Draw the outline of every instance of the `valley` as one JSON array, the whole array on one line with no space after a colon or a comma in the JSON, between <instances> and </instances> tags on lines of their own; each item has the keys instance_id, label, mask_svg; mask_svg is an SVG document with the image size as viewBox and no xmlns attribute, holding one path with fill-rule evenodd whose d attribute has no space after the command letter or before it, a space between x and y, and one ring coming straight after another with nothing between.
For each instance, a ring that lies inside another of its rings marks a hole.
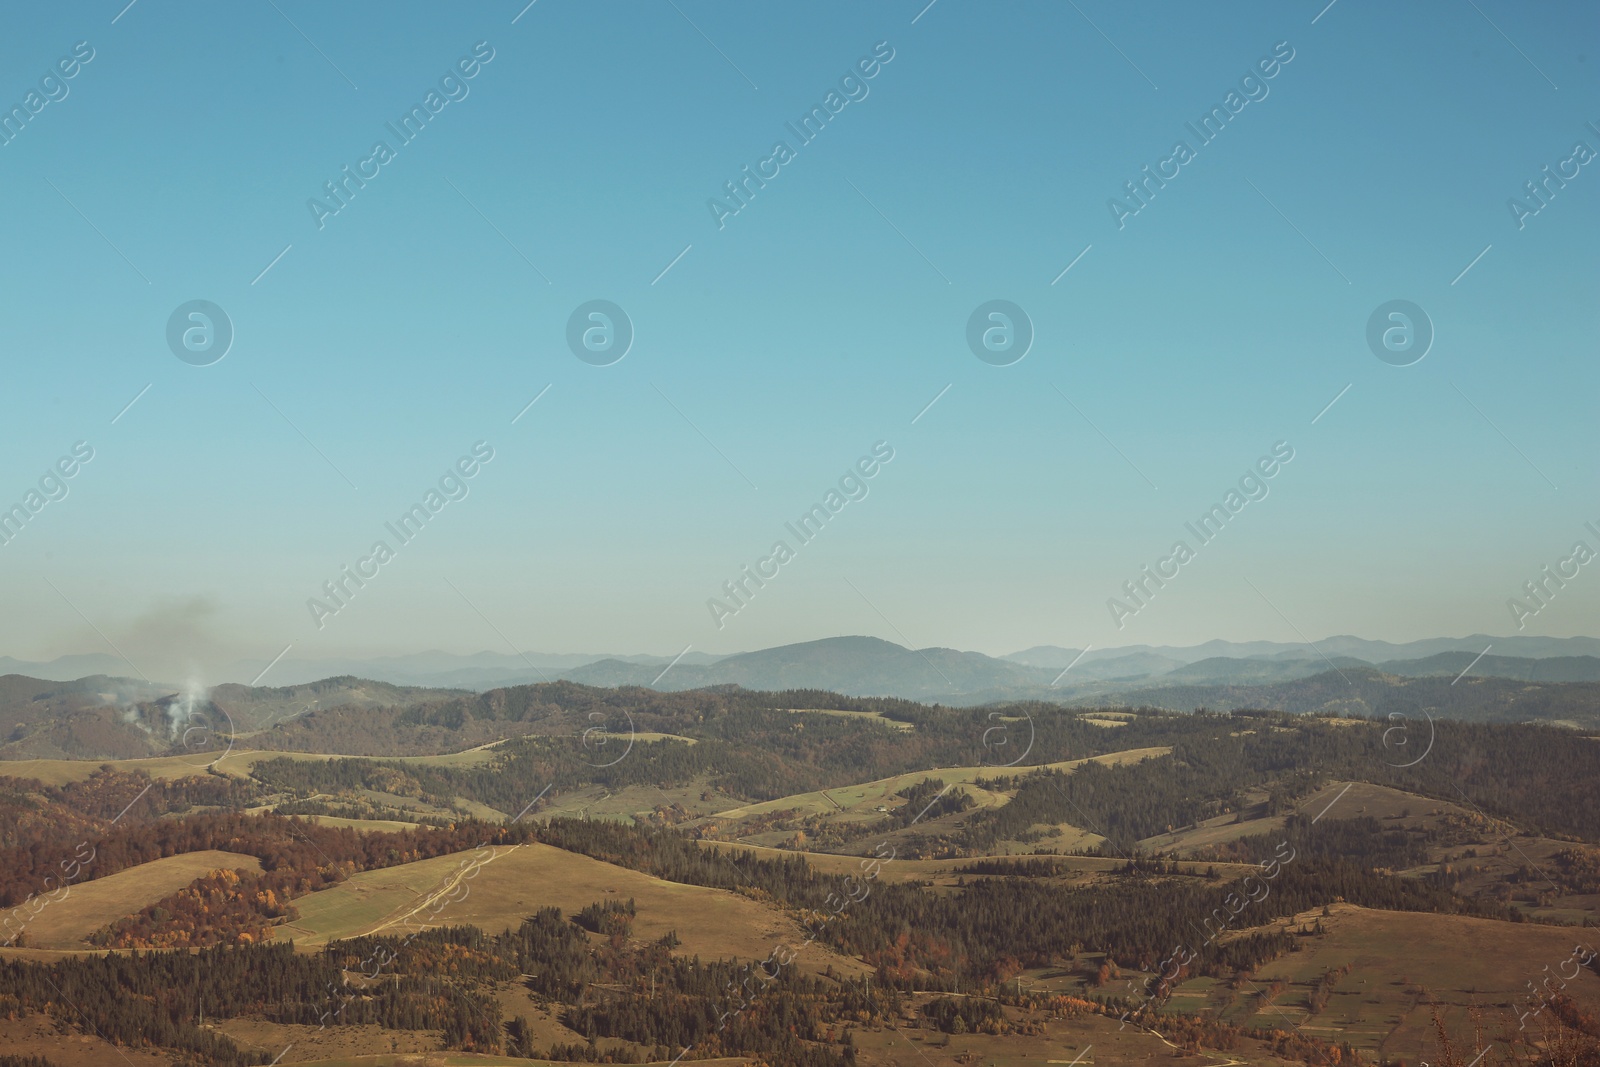
<instances>
[{"instance_id":1,"label":"valley","mask_svg":"<svg viewBox=\"0 0 1600 1067\"><path fill-rule=\"evenodd\" d=\"M0 799L12 813L4 902L13 919L0 986L0 1038L64 1066L92 1062L107 1036L133 1052L220 1063L484 1063L712 1060L891 1064L906 1056L1001 1063L1280 1063L1435 1062L1491 1031L1498 1047L1537 1059L1552 1041L1581 1041L1600 1005L1600 974L1582 954L1600 917L1600 744L1562 727L1416 718L1426 758L1397 760L1394 719L1256 710L1171 712L1129 705L1074 709L1034 701L970 709L812 691L594 689L565 682L375 706L343 681L352 701L256 730L217 751L95 761L58 758L0 761ZM69 990L115 962L135 989L148 980L153 1014L64 1016L29 991L37 981ZM261 1001L254 986L204 982L187 1020L159 982L182 959L205 974L279 974L288 999ZM1528 1003L1528 981L1564 967L1563 985ZM76 848L92 856L64 886L49 881ZM1550 759L1553 731L1583 740Z\"/></svg>"}]
</instances>

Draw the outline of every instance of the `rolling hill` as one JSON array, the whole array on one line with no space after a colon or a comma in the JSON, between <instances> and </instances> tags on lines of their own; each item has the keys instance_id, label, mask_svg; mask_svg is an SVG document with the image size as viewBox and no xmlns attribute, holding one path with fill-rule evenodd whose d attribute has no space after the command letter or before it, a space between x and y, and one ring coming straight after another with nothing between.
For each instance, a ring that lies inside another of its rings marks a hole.
<instances>
[{"instance_id":1,"label":"rolling hill","mask_svg":"<svg viewBox=\"0 0 1600 1067\"><path fill-rule=\"evenodd\" d=\"M1475 655L1492 643L1500 654L1528 658L1547 658L1561 656L1600 656L1600 639L1589 637L1562 638L1522 635L1499 637L1475 634L1459 638L1430 638L1400 643L1365 639L1347 635L1332 636L1317 641L1317 648L1330 657L1344 656L1375 663L1386 661L1424 658L1446 652L1465 652ZM1084 656L1082 666L1105 657L1141 654L1175 661L1173 666L1211 658L1270 658L1282 655L1303 659L1311 652L1305 644L1268 641L1237 642L1217 639L1191 646L1161 646L1139 645L1094 649ZM1079 650L1042 644L1001 658L1032 666L1061 668L1078 655Z\"/></svg>"},{"instance_id":2,"label":"rolling hill","mask_svg":"<svg viewBox=\"0 0 1600 1067\"><path fill-rule=\"evenodd\" d=\"M1444 652L1420 659L1393 661L1377 664L1379 669L1388 673L1411 676L1448 675L1453 678L1466 670L1473 677L1493 677L1542 682L1600 682L1600 657L1588 655L1527 658L1497 655L1476 655L1464 652Z\"/></svg>"},{"instance_id":3,"label":"rolling hill","mask_svg":"<svg viewBox=\"0 0 1600 1067\"><path fill-rule=\"evenodd\" d=\"M1387 673L1371 667L1341 668L1290 681L1259 685L1212 684L1164 685L1121 689L1115 693L1073 700L1075 704L1094 706L1138 705L1185 711L1201 707L1224 711L1244 708L1278 710L1295 713L1331 713L1376 717L1399 713L1411 717L1426 714L1472 722L1544 722L1587 728L1600 727L1600 682L1531 683L1509 678L1480 677L1475 671L1456 682L1447 674L1406 677Z\"/></svg>"},{"instance_id":4,"label":"rolling hill","mask_svg":"<svg viewBox=\"0 0 1600 1067\"><path fill-rule=\"evenodd\" d=\"M186 691L138 680L96 675L65 683L19 675L0 676L0 760L53 759L104 760L141 758L177 751L223 750L229 741L316 710L331 708L403 708L462 695L462 691L408 688L346 676L290 687L253 687L228 683L207 691Z\"/></svg>"},{"instance_id":5,"label":"rolling hill","mask_svg":"<svg viewBox=\"0 0 1600 1067\"><path fill-rule=\"evenodd\" d=\"M518 735L507 723L487 724L499 695L552 679L601 688L636 687L672 693L732 685L759 692L810 690L863 698L890 697L965 707L1027 700L1079 706L1144 705L1174 710L1251 708L1374 715L1409 706L1475 721L1547 721L1586 725L1599 722L1600 656L1555 654L1584 646L1589 639L1438 639L1475 648L1373 663L1335 649L1342 643L1369 651L1384 643L1335 638L1320 646L1329 658L1306 646L1212 642L1187 651L1222 648L1250 655L1215 655L1179 662L1164 651L1099 650L1082 655L1069 671L1040 665L1081 654L1044 645L1006 659L943 648L912 649L872 637L836 637L734 655L708 662L670 664L610 659L546 673L550 678L484 690L405 686L348 675L275 688L227 683L199 693L99 674L65 683L12 674L0 679L0 759L126 759L168 754L180 745L221 750L229 737L260 747L315 751L330 738L341 738L329 750L350 754L421 754L458 749ZM319 742L278 728L301 718L317 721ZM1490 643L1529 652L1524 656L1482 654ZM400 746L387 739L402 724L413 739ZM554 726L519 715L528 733ZM468 708L468 719L437 709Z\"/></svg>"}]
</instances>

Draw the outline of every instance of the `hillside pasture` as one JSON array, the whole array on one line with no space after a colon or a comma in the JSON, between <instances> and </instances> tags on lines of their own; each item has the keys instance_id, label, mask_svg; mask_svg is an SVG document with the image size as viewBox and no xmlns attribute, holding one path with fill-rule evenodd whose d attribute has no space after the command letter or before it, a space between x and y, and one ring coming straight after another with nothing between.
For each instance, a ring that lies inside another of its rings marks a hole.
<instances>
[{"instance_id":1,"label":"hillside pasture","mask_svg":"<svg viewBox=\"0 0 1600 1067\"><path fill-rule=\"evenodd\" d=\"M793 708L785 710L792 714L816 714L877 723L892 729L902 731L914 731L915 724L886 717L878 712L830 709L802 709Z\"/></svg>"},{"instance_id":2,"label":"hillside pasture","mask_svg":"<svg viewBox=\"0 0 1600 1067\"><path fill-rule=\"evenodd\" d=\"M65 895L56 901L50 893L40 897L47 902L24 928L26 943L36 948L59 949L89 949L85 937L120 917L132 915L216 869L260 871L260 862L255 857L232 852L209 850L161 858L97 879L68 884Z\"/></svg>"},{"instance_id":3,"label":"hillside pasture","mask_svg":"<svg viewBox=\"0 0 1600 1067\"><path fill-rule=\"evenodd\" d=\"M634 899L637 911L632 934L650 941L675 931L681 942L678 953L705 958L766 958L776 944L798 945L805 937L795 922L781 912L734 892L670 882L540 843L464 852L356 874L340 884L296 900L300 918L276 929L276 936L308 947L359 934L386 933L401 936L423 927L470 924L494 933L515 926L542 906L556 906L569 915L596 901ZM803 968L829 965L851 974L864 966L812 944L799 956Z\"/></svg>"},{"instance_id":4,"label":"hillside pasture","mask_svg":"<svg viewBox=\"0 0 1600 1067\"><path fill-rule=\"evenodd\" d=\"M1432 1058L1437 1049L1433 1018L1436 1009L1452 1033L1472 1033L1471 1011L1480 1012L1489 1031L1517 1031L1519 1013L1530 1008L1527 983L1559 971L1577 942L1600 948L1595 931L1458 916L1376 910L1335 903L1325 917L1319 909L1274 923L1281 930L1314 929L1319 921L1325 934L1303 938L1302 949L1267 963L1222 1011L1227 1020L1248 1026L1300 1026L1308 1033L1412 1061ZM1600 1007L1600 978L1585 969L1563 990L1589 1013ZM1345 967L1350 971L1336 981L1325 1007L1314 1015L1309 1011L1313 985L1327 972ZM1202 1006L1203 1000L1175 998L1173 1007L1186 1011ZM1186 983L1179 992L1198 992L1201 983ZM1275 999L1267 996L1277 981L1285 984Z\"/></svg>"},{"instance_id":5,"label":"hillside pasture","mask_svg":"<svg viewBox=\"0 0 1600 1067\"><path fill-rule=\"evenodd\" d=\"M948 785L961 784L970 785L986 778L1023 774L1042 769L1070 771L1090 761L1110 766L1115 766L1167 755L1171 747L1150 747L1125 750L1082 759L1032 766L1009 767L988 765L938 768L902 774L860 784L835 787L732 808L717 813L713 818L722 822L775 812L793 810L802 815L826 814L863 808L870 810L879 805L888 806L900 803L897 793L928 778L940 779Z\"/></svg>"}]
</instances>

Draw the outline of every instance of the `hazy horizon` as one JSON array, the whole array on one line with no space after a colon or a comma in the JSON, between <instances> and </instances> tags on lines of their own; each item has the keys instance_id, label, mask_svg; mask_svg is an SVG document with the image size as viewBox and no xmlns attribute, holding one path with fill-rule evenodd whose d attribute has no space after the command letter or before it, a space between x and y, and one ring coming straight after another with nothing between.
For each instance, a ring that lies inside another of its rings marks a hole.
<instances>
[{"instance_id":1,"label":"hazy horizon","mask_svg":"<svg viewBox=\"0 0 1600 1067\"><path fill-rule=\"evenodd\" d=\"M489 660L482 670L540 673L540 669L566 671L620 657L653 661L653 665L666 665L663 675L680 663L689 666L770 649L745 649L715 655L691 648L668 651L614 649L606 651L570 652L528 648L506 651L484 648L457 651L437 647L392 654L295 657L288 648L275 660L239 658L202 663L169 656L134 657L112 652L79 651L39 662L0 653L0 659L47 666L61 659L104 657L119 665L108 672L73 670L68 674L105 673L123 677L144 674L146 682L202 688L227 683L245 683L269 687L298 684L354 671L359 677L362 664L374 667L372 678L393 681L403 665L415 672L415 684L443 684L439 669L465 669L461 663L405 663L438 656L452 661ZM1150 651L1180 653L1216 644L1244 646L1245 651L1221 650L1218 655L1285 657L1298 648L1308 662L1326 661L1329 670L1337 669L1333 660L1352 657L1377 662L1387 659L1422 659L1435 653L1406 647L1416 642L1386 642L1353 635L1329 635L1309 641L1231 641L1221 638L1185 646L1136 644L1064 648L1072 665ZM1542 659L1552 655L1597 655L1594 651L1553 651L1517 647L1520 640L1600 642L1594 635L1468 635L1421 638L1420 643L1457 645L1453 651L1478 654L1473 664L1493 651L1497 657ZM942 649L965 653L976 652L1003 661L1047 648L1062 648L1048 643L998 652L934 644L911 650ZM1392 645L1394 650L1388 655L1362 650L1362 655L1332 647L1337 641ZM793 643L800 646L876 635L836 635ZM1147 682L1158 683L1165 667L1147 675ZM1274 645L1273 651L1246 651L1256 644ZM1051 669L1069 664L1065 653ZM501 681L477 684L495 686L513 683ZM326 663L326 676L316 669Z\"/></svg>"}]
</instances>

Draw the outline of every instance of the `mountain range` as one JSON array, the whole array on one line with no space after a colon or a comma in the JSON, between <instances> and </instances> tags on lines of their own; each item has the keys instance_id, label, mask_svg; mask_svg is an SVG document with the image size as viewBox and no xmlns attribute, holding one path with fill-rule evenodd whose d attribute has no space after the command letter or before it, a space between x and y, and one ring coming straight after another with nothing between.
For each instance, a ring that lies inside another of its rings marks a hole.
<instances>
[{"instance_id":1,"label":"mountain range","mask_svg":"<svg viewBox=\"0 0 1600 1067\"><path fill-rule=\"evenodd\" d=\"M834 637L727 656L514 657L520 668L493 652L461 657L435 651L415 657L274 665L276 685L170 685L126 678L126 664L110 656L74 656L39 665L1 658L0 707L0 758L118 758L167 751L179 736L195 736L194 722L251 734L311 712L336 708L389 709L452 701L479 692L565 680L599 688L637 687L676 691L728 686L767 691L811 690L798 700L826 699L828 692L857 697L895 697L959 707L1028 700L1078 706L1149 706L1174 710L1254 708L1383 716L1393 710L1486 721L1538 720L1600 728L1600 641L1588 638L1496 638L1477 636L1396 644L1338 637L1311 646L1258 642L1080 651L1042 646L1001 658L946 648L914 649L869 636ZM87 669L97 673L66 679L50 675Z\"/></svg>"},{"instance_id":2,"label":"mountain range","mask_svg":"<svg viewBox=\"0 0 1600 1067\"><path fill-rule=\"evenodd\" d=\"M371 658L239 660L205 682L253 684L263 675L275 686L301 685L329 678L351 676L400 686L478 690L566 679L597 685L646 685L672 690L727 683L762 689L822 688L849 694L941 699L1016 689L1044 689L1046 700L1089 683L1178 682L1262 683L1302 677L1338 666L1373 666L1398 675L1460 669L1481 653L1474 673L1535 680L1591 680L1589 659L1600 660L1600 639L1586 637L1478 636L1433 638L1399 644L1337 635L1311 645L1265 641L1239 642L1215 640L1192 646L1129 646L1081 650L1044 644L999 657L944 648L912 649L870 637L837 637L724 656L688 651L677 657L645 654L499 653L486 651L465 655L433 650L410 655ZM118 677L139 673L117 655L72 654L41 663L0 656L0 674L67 682L95 675ZM1535 668L1522 660L1551 661Z\"/></svg>"}]
</instances>

